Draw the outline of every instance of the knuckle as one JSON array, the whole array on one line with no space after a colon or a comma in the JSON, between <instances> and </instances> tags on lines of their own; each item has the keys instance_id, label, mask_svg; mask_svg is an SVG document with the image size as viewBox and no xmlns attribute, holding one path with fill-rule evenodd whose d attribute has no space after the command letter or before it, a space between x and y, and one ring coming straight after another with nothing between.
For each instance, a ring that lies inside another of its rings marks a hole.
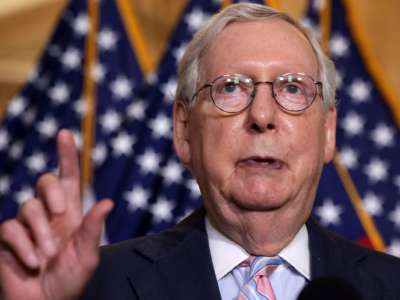
<instances>
[{"instance_id":1,"label":"knuckle","mask_svg":"<svg viewBox=\"0 0 400 300\"><path fill-rule=\"evenodd\" d=\"M60 179L60 178L55 175L51 173L49 173L42 175L39 179L36 187L37 191L37 194L40 200L44 201L47 205L49 201L52 201L52 198L57 197L64 191L61 184Z\"/></svg>"}]
</instances>

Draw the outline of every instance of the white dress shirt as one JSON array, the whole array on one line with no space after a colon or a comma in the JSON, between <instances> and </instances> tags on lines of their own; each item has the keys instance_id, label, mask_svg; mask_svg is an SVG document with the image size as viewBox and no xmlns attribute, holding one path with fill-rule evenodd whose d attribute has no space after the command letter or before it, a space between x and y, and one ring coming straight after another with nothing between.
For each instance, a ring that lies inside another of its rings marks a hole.
<instances>
[{"instance_id":1,"label":"white dress shirt","mask_svg":"<svg viewBox=\"0 0 400 300\"><path fill-rule=\"evenodd\" d=\"M302 289L310 278L310 257L308 245L308 233L305 225L303 225L292 241L278 254L284 261L270 276L269 278L277 300L295 300ZM242 262L250 256L241 246L229 239L213 227L206 217L206 229L208 237L212 261L219 287L220 292L223 300L235 300L239 297L240 288L248 281L248 267L246 272L241 268L236 270L234 275L232 271Z\"/></svg>"}]
</instances>

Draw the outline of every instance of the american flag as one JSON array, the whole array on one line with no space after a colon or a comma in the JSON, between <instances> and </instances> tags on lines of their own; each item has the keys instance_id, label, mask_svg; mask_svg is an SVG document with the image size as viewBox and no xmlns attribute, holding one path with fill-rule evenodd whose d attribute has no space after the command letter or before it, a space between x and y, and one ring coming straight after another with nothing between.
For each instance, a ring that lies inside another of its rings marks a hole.
<instances>
[{"instance_id":1,"label":"american flag","mask_svg":"<svg viewBox=\"0 0 400 300\"><path fill-rule=\"evenodd\" d=\"M353 8L349 1L310 1L310 5L305 23L317 29L324 15L332 20L328 30L330 35L327 40L330 54L337 67L337 97L338 101L337 154L333 164L328 165L323 174L314 211L315 215L321 223L348 238L400 257L400 164L398 157L400 151L399 118L394 115L394 105L400 106L399 99L390 99L384 87L378 85L379 80L384 80L379 69L371 67L367 59L372 59L368 56L366 45L362 43L362 33L356 30L356 22L352 13Z\"/></svg>"},{"instance_id":2,"label":"american flag","mask_svg":"<svg viewBox=\"0 0 400 300\"><path fill-rule=\"evenodd\" d=\"M192 1L188 5L171 39L167 50L158 67L157 72L146 77L132 86L130 79L126 81L130 92L122 102L108 90L98 86L98 120L95 153L101 153L95 163L95 175L93 185L97 198L110 197L115 200L116 205L108 219L106 227L109 241L113 242L144 234L150 231L159 231L172 225L199 205L199 188L186 169L182 167L175 155L172 145L172 123L171 118L173 97L177 82L176 77L177 62L182 55L185 46L193 34L211 14L219 10L221 5L208 1ZM113 64L109 55L100 53L100 62L109 68L113 77L122 76L120 66ZM111 10L104 10L104 13L109 14ZM112 0L107 5L114 5ZM104 84L109 84L107 78Z\"/></svg>"},{"instance_id":3,"label":"american flag","mask_svg":"<svg viewBox=\"0 0 400 300\"><path fill-rule=\"evenodd\" d=\"M86 189L84 205L89 207L94 200L109 197L115 201L115 208L107 220L105 242L114 242L164 229L175 223L200 204L200 193L197 185L188 172L179 163L172 148L171 135L171 106L176 83L176 65L191 37L209 16L221 8L221 1L192 0L187 4L173 33L164 55L156 69L150 74L143 65L143 45L127 25L127 16L122 12L127 0L99 1L98 23L92 23L86 1L72 0L63 15L38 66L19 95L13 98L0 128L0 221L14 216L20 204L34 193L34 183L39 175L47 171L57 172L57 161L55 147L55 135L59 128L69 128L73 130L81 150L84 151L87 134L82 127L82 120L89 104L85 96L85 81L89 77L95 84L95 118L90 119L95 129L91 157L93 177ZM399 255L400 205L398 200L400 187L399 167L395 159L398 131L390 111L364 66L349 29L343 8L338 1L333 1L332 18L331 52L338 66L340 83L338 93L340 101L338 131L338 149L340 160L349 172L365 208L379 232L389 252ZM358 216L335 167L329 164L324 174L314 213L322 223L353 240L365 240L368 235ZM89 69L85 69L89 59L85 51L90 30L96 24L96 63ZM308 23L318 24L319 6L312 4L309 10Z\"/></svg>"},{"instance_id":4,"label":"american flag","mask_svg":"<svg viewBox=\"0 0 400 300\"><path fill-rule=\"evenodd\" d=\"M34 185L38 177L45 172L57 172L55 137L59 128L68 128L73 131L79 148L83 151L88 132L83 129L83 119L90 105L85 93L85 80L94 81L95 115L90 121L95 129L93 146L90 150L93 176L85 188L84 206L87 210L96 199L113 198L116 206L106 222L105 242L115 242L171 226L200 204L200 194L196 183L178 161L173 151L171 137L171 106L176 83L176 67L187 43L209 16L221 9L221 1L196 0L188 2L176 27L163 57L155 72L151 74L142 66L144 41L140 41L140 27L135 33L130 30L135 19L128 0L102 1L88 1L72 0L66 9L38 65L19 94L12 99L0 128L0 221L15 216L19 206L34 194ZM91 29L96 31L94 64L89 68L84 67L90 63L86 50L89 42L88 36ZM90 15L90 7L95 7L97 12ZM142 58L138 53L142 46Z\"/></svg>"},{"instance_id":5,"label":"american flag","mask_svg":"<svg viewBox=\"0 0 400 300\"><path fill-rule=\"evenodd\" d=\"M88 18L84 1L75 1L65 12L46 49L40 62L28 78L27 83L20 93L11 100L0 128L0 219L4 220L15 215L17 207L34 193L34 183L38 176L46 171L57 172L57 164L55 142L54 138L59 128L64 127L70 128L75 134L78 141L80 140L80 107L83 84L83 71L82 67L84 55L85 38L88 27Z\"/></svg>"}]
</instances>

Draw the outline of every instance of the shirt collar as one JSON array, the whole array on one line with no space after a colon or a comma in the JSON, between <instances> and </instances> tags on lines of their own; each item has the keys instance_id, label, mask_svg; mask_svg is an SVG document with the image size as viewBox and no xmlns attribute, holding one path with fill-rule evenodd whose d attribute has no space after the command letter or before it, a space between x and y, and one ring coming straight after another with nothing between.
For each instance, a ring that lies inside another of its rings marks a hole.
<instances>
[{"instance_id":1,"label":"shirt collar","mask_svg":"<svg viewBox=\"0 0 400 300\"><path fill-rule=\"evenodd\" d=\"M211 255L212 261L216 275L217 280L219 280L234 269L236 266L250 256L242 247L219 232L209 221L206 216L206 227ZM309 281L310 279L310 257L308 243L308 232L306 227L304 224L299 231L288 245L280 251L278 255L294 268Z\"/></svg>"}]
</instances>

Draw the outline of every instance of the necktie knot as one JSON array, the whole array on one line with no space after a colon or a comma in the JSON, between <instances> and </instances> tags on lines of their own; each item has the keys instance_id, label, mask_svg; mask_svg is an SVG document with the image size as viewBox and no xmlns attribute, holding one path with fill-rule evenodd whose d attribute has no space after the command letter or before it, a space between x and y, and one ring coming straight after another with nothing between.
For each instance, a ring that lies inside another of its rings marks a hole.
<instances>
[{"instance_id":1,"label":"necktie knot","mask_svg":"<svg viewBox=\"0 0 400 300\"><path fill-rule=\"evenodd\" d=\"M281 258L277 256L275 257L255 257L252 261L250 265L250 277L263 276L269 276L282 262Z\"/></svg>"},{"instance_id":2,"label":"necktie knot","mask_svg":"<svg viewBox=\"0 0 400 300\"><path fill-rule=\"evenodd\" d=\"M251 300L256 299L275 300L275 296L268 278L271 274L282 262L281 258L277 256L275 257L256 257L252 256L242 262L240 266L250 266L249 278L250 278L249 282L242 287L238 300Z\"/></svg>"}]
</instances>

